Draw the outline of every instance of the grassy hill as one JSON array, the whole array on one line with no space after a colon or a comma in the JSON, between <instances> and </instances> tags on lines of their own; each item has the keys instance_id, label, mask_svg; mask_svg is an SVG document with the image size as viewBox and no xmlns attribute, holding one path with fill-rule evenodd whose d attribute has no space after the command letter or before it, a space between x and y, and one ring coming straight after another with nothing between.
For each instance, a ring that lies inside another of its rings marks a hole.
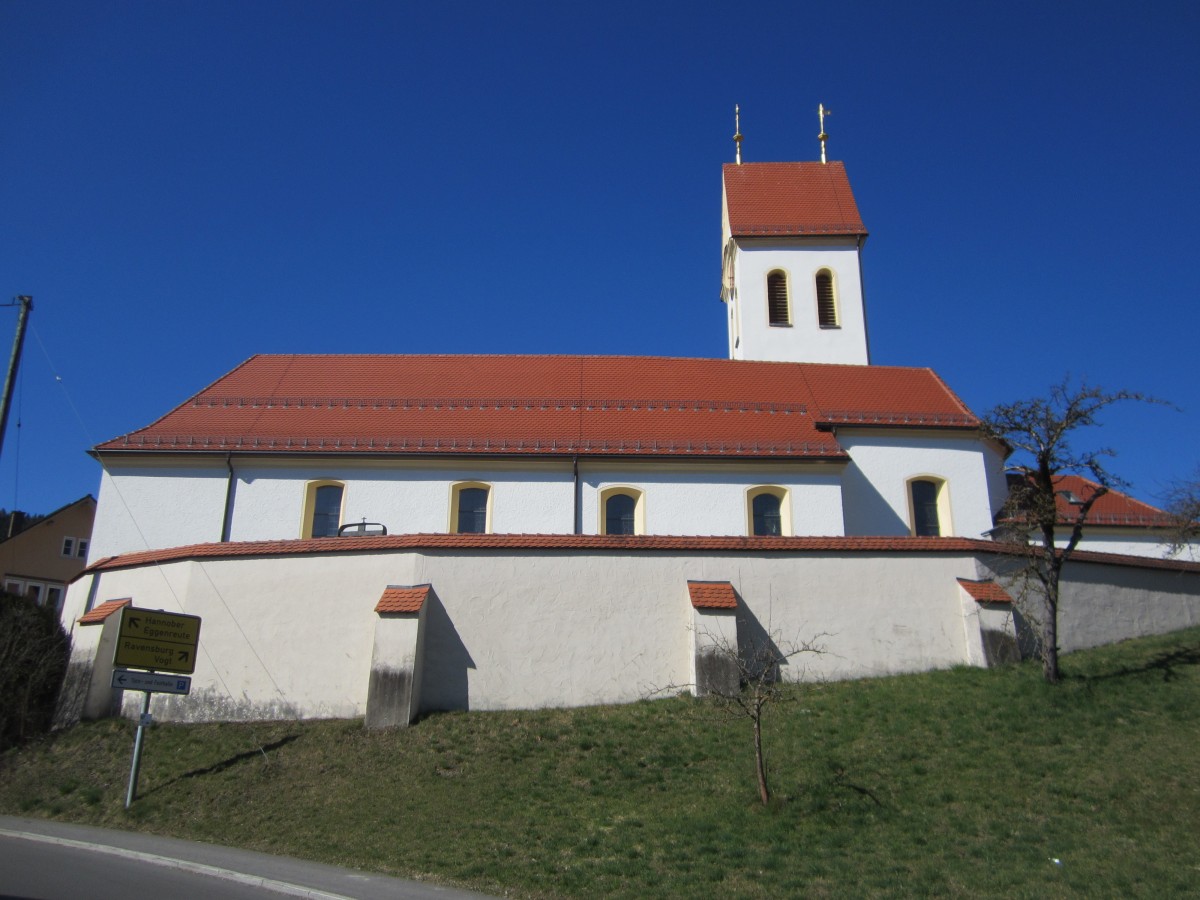
<instances>
[{"instance_id":1,"label":"grassy hill","mask_svg":"<svg viewBox=\"0 0 1200 900\"><path fill-rule=\"evenodd\" d=\"M134 727L116 720L86 725L0 757L0 810L210 841L521 896L981 896L1162 896L1200 893L1200 628L1064 657L1064 684L1045 686L1035 665L990 670L958 669L913 676L795 687L768 714L766 741L777 797L768 808L757 803L750 726L687 697L617 707L436 715L406 730L368 733L355 721L154 727L147 736L139 799L129 813L122 809Z\"/></svg>"}]
</instances>

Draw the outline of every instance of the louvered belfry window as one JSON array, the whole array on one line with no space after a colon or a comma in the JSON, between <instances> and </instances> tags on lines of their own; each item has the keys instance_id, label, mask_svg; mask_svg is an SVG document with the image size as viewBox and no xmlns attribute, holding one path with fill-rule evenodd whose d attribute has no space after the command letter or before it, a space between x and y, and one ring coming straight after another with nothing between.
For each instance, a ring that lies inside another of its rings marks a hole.
<instances>
[{"instance_id":1,"label":"louvered belfry window","mask_svg":"<svg viewBox=\"0 0 1200 900\"><path fill-rule=\"evenodd\" d=\"M773 326L786 326L791 324L788 296L787 274L781 271L772 271L767 278L769 324Z\"/></svg>"},{"instance_id":2,"label":"louvered belfry window","mask_svg":"<svg viewBox=\"0 0 1200 900\"><path fill-rule=\"evenodd\" d=\"M837 306L832 273L828 269L823 269L816 274L816 288L819 326L823 328L833 328L838 326Z\"/></svg>"}]
</instances>

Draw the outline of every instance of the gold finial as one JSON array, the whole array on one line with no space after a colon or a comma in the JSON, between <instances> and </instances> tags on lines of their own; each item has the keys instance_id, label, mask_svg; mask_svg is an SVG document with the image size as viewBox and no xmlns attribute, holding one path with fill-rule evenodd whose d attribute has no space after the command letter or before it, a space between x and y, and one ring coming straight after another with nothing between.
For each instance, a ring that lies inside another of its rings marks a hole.
<instances>
[{"instance_id":1,"label":"gold finial","mask_svg":"<svg viewBox=\"0 0 1200 900\"><path fill-rule=\"evenodd\" d=\"M825 131L824 122L825 115L831 115L832 111L825 108L823 104L819 104L818 111L820 126L820 132L818 136L821 146L821 162L826 164L826 143L828 136Z\"/></svg>"},{"instance_id":2,"label":"gold finial","mask_svg":"<svg viewBox=\"0 0 1200 900\"><path fill-rule=\"evenodd\" d=\"M736 150L735 155L736 164L741 165L742 161L741 156L741 144L743 137L740 131L740 109L739 105L735 104L735 134L733 138Z\"/></svg>"}]
</instances>

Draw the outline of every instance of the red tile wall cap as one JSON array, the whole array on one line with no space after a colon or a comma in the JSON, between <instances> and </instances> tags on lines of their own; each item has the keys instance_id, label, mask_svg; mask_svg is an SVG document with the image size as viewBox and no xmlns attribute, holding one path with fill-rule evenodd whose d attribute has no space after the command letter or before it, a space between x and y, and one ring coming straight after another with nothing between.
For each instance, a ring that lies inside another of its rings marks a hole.
<instances>
[{"instance_id":1,"label":"red tile wall cap","mask_svg":"<svg viewBox=\"0 0 1200 900\"><path fill-rule=\"evenodd\" d=\"M133 602L130 598L107 601L98 605L77 620L79 625L86 625L101 624L110 616Z\"/></svg>"},{"instance_id":2,"label":"red tile wall cap","mask_svg":"<svg viewBox=\"0 0 1200 900\"><path fill-rule=\"evenodd\" d=\"M1013 599L1002 587L992 580L973 580L962 578L957 578L958 584L963 587L974 600L981 603L1013 604Z\"/></svg>"},{"instance_id":3,"label":"red tile wall cap","mask_svg":"<svg viewBox=\"0 0 1200 900\"><path fill-rule=\"evenodd\" d=\"M641 536L509 534L445 534L441 533L198 544L125 554L107 558L88 567L85 572L105 571L185 560L208 560L301 555L343 555L355 553L493 551L504 553L547 551L635 553L639 552L789 554L816 553L828 555L956 553L980 556L1026 557L1029 548L991 540L947 537L828 536L822 537ZM1073 561L1200 573L1200 563L1076 550Z\"/></svg>"},{"instance_id":4,"label":"red tile wall cap","mask_svg":"<svg viewBox=\"0 0 1200 900\"><path fill-rule=\"evenodd\" d=\"M384 591L375 608L376 613L419 613L432 587L428 584L414 586L406 587L389 585Z\"/></svg>"},{"instance_id":5,"label":"red tile wall cap","mask_svg":"<svg viewBox=\"0 0 1200 900\"><path fill-rule=\"evenodd\" d=\"M687 585L691 602L694 608L701 609L737 609L737 597L731 582L705 582L688 580Z\"/></svg>"}]
</instances>

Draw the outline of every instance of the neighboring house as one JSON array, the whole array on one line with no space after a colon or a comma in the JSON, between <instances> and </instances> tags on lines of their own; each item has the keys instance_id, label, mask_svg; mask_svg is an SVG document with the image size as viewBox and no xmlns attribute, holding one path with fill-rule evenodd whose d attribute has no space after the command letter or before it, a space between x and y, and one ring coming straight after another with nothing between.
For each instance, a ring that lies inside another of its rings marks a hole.
<instances>
[{"instance_id":1,"label":"neighboring house","mask_svg":"<svg viewBox=\"0 0 1200 900\"><path fill-rule=\"evenodd\" d=\"M1089 508L1078 549L1110 553L1163 558L1171 557L1170 547L1177 524L1170 514L1114 489L1110 489ZM1100 487L1097 483L1077 475L1061 475L1055 478L1057 518L1055 541L1057 547L1064 547L1067 543L1082 506ZM1001 539L1015 526L1019 528L1020 516L1001 520L995 536ZM1030 534L1031 540L1040 541L1040 534ZM1011 475L1009 479L1020 479L1020 475Z\"/></svg>"},{"instance_id":2,"label":"neighboring house","mask_svg":"<svg viewBox=\"0 0 1200 900\"><path fill-rule=\"evenodd\" d=\"M127 602L202 616L200 661L190 697L156 698L156 715L180 720L365 715L370 724L403 724L423 710L625 702L672 684L703 688L715 647L828 634L829 651L807 672L785 670L785 677L850 677L1004 659L1016 642L1003 581L1015 565L1005 548L984 538L1006 498L1002 445L986 438L975 416L930 369L870 366L861 272L865 229L841 163L769 163L724 166L722 286L730 360L584 356L274 355L253 357L153 423L93 449L104 467L90 569L71 588L63 620L74 632L75 715L102 716L123 703L108 686L118 613ZM1075 571L1087 574L1086 590L1064 589L1064 621L1077 614L1091 625L1076 646L1200 622L1200 566L1084 553ZM1143 609L1132 623L1115 614L1132 603Z\"/></svg>"},{"instance_id":3,"label":"neighboring house","mask_svg":"<svg viewBox=\"0 0 1200 900\"><path fill-rule=\"evenodd\" d=\"M86 561L97 502L90 494L51 513L25 530L0 542L0 582L7 593L31 596L41 604L60 610L63 604L67 584L83 570Z\"/></svg>"}]
</instances>

